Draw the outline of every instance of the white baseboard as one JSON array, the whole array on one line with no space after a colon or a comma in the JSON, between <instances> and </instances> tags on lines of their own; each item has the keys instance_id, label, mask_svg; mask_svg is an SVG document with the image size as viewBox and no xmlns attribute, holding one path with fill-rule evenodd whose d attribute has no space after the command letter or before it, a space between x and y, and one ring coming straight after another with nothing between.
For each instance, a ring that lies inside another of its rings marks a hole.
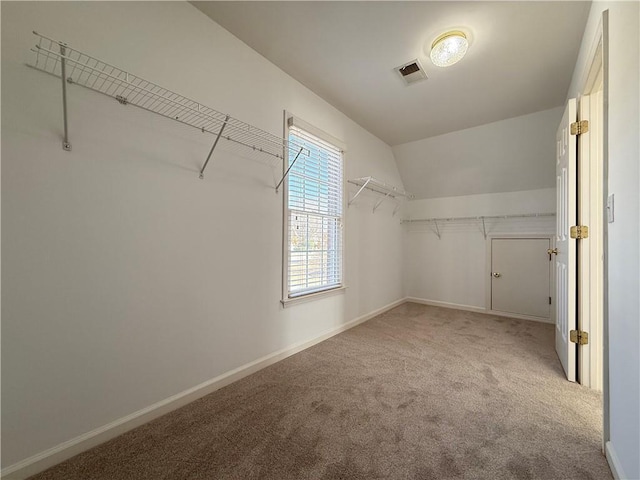
<instances>
[{"instance_id":1,"label":"white baseboard","mask_svg":"<svg viewBox=\"0 0 640 480\"><path fill-rule=\"evenodd\" d=\"M409 302L454 309L499 316L503 316L511 318L534 321L552 324L555 323L550 319L519 314L489 310L481 307L431 300L414 297L406 297L405 300Z\"/></svg>"},{"instance_id":2,"label":"white baseboard","mask_svg":"<svg viewBox=\"0 0 640 480\"><path fill-rule=\"evenodd\" d=\"M328 330L313 339L295 344L251 362L168 398L79 436L2 469L0 477L9 480L21 480L40 472L93 447L105 442L141 425L190 403L206 395L297 353L364 322L397 306L405 303L406 299L403 298L389 304L337 327Z\"/></svg>"},{"instance_id":3,"label":"white baseboard","mask_svg":"<svg viewBox=\"0 0 640 480\"><path fill-rule=\"evenodd\" d=\"M550 324L556 324L552 319L532 316L520 314L490 310L487 310L486 313L493 315L502 316L519 319L533 321Z\"/></svg>"},{"instance_id":4,"label":"white baseboard","mask_svg":"<svg viewBox=\"0 0 640 480\"><path fill-rule=\"evenodd\" d=\"M610 440L605 445L605 455L612 473L615 480L623 480L628 478L624 472L614 448Z\"/></svg>"},{"instance_id":5,"label":"white baseboard","mask_svg":"<svg viewBox=\"0 0 640 480\"><path fill-rule=\"evenodd\" d=\"M404 299L408 302L417 303L426 305L435 306L454 309L460 310L469 311L480 313L487 313L486 309L482 307L472 306L468 305L445 302L425 299L414 297L407 297Z\"/></svg>"}]
</instances>

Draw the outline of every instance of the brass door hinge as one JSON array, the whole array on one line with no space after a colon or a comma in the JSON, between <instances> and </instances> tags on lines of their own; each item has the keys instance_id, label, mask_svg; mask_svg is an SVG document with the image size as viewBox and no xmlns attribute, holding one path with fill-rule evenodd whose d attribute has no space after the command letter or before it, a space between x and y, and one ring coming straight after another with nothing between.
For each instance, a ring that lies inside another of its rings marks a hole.
<instances>
[{"instance_id":1,"label":"brass door hinge","mask_svg":"<svg viewBox=\"0 0 640 480\"><path fill-rule=\"evenodd\" d=\"M589 230L588 226L584 226L578 225L579 226L574 226L570 227L570 237L574 239L584 239L588 238L589 234Z\"/></svg>"},{"instance_id":2,"label":"brass door hinge","mask_svg":"<svg viewBox=\"0 0 640 480\"><path fill-rule=\"evenodd\" d=\"M579 121L571 123L570 130L571 135L580 135L589 131L589 124L587 120L581 120L583 121Z\"/></svg>"},{"instance_id":3,"label":"brass door hinge","mask_svg":"<svg viewBox=\"0 0 640 480\"><path fill-rule=\"evenodd\" d=\"M571 330L570 333L570 340L572 343L576 343L579 345L584 345L588 344L588 332L577 330Z\"/></svg>"}]
</instances>

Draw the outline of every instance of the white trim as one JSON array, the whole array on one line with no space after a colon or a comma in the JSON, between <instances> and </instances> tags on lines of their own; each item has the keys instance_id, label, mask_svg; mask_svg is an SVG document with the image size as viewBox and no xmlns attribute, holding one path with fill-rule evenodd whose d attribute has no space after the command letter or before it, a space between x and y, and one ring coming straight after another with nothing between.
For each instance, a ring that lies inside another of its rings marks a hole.
<instances>
[{"instance_id":1,"label":"white trim","mask_svg":"<svg viewBox=\"0 0 640 480\"><path fill-rule=\"evenodd\" d=\"M582 74L581 89L580 94L591 93L596 79L597 71L603 68L604 64L603 37L603 21L601 17L598 23L589 51Z\"/></svg>"},{"instance_id":2,"label":"white trim","mask_svg":"<svg viewBox=\"0 0 640 480\"><path fill-rule=\"evenodd\" d=\"M579 265L578 290L578 298L580 302L578 321L578 329L589 332L589 344L578 346L578 375L580 384L593 389L602 390L602 337L603 315L602 309L603 289L603 273L602 226L605 221L603 208L605 201L602 194L602 110L601 106L602 96L597 90L597 74L592 83L594 87L593 93L581 96L579 104L579 120L589 120L589 131L579 137L578 159L580 180L578 225L590 225L592 234L588 238L581 241L578 258Z\"/></svg>"},{"instance_id":3,"label":"white trim","mask_svg":"<svg viewBox=\"0 0 640 480\"><path fill-rule=\"evenodd\" d=\"M601 222L602 233L597 239L598 245L594 247L598 255L602 254L602 263L595 295L598 295L601 304L597 307L602 314L595 331L590 324L589 328L597 335L601 337L587 346L591 357L597 357L595 361L600 369L595 379L591 376L590 380L602 387L603 409L602 422L603 426L602 441L604 450L615 478L625 478L619 466L619 461L613 452L610 440L610 403L609 380L609 345L608 340L609 322L608 299L608 224L605 217ZM601 155L598 173L602 175L599 182L597 195L601 195L598 208L602 208L604 216L604 204L608 196L608 129L609 123L608 114L609 70L609 9L603 9L597 27L593 35L581 76L580 89L579 94L592 94L600 71L602 75L602 88L599 106L602 110L598 112L601 122L598 126L601 132L599 151ZM597 342L600 352L593 355L592 346ZM594 225L593 218L589 218L589 225Z\"/></svg>"},{"instance_id":4,"label":"white trim","mask_svg":"<svg viewBox=\"0 0 640 480\"><path fill-rule=\"evenodd\" d=\"M619 480L628 479L623 469L619 459L614 449L613 445L611 441L607 441L605 444L605 455L607 460L613 476L615 480Z\"/></svg>"},{"instance_id":5,"label":"white trim","mask_svg":"<svg viewBox=\"0 0 640 480\"><path fill-rule=\"evenodd\" d=\"M124 433L196 400L219 389L338 334L367 321L376 316L404 303L406 299L402 298L339 326L330 329L310 340L300 342L255 360L193 387L72 439L4 468L0 474L3 479L12 480L19 480L27 478L93 447L112 439Z\"/></svg>"},{"instance_id":6,"label":"white trim","mask_svg":"<svg viewBox=\"0 0 640 480\"><path fill-rule=\"evenodd\" d=\"M554 323L549 319L538 317L502 312L488 310L482 307L472 306L468 305L445 302L414 297L406 297L405 301L409 302L452 309L468 311L489 315L500 316L525 320L535 321L543 323Z\"/></svg>"},{"instance_id":7,"label":"white trim","mask_svg":"<svg viewBox=\"0 0 640 480\"><path fill-rule=\"evenodd\" d=\"M604 443L609 442L611 437L610 426L610 402L609 379L609 299L608 290L609 286L608 251L608 223L604 221L603 226L602 246L603 256L603 282L602 287L603 291L602 304L603 313L602 332L602 352L603 420L603 432L602 439ZM603 79L602 118L602 171L603 175L602 182L602 191L603 199L608 197L608 172L609 168L608 143L609 116L608 111L609 83L609 10L607 9L602 12L601 20L602 24Z\"/></svg>"},{"instance_id":8,"label":"white trim","mask_svg":"<svg viewBox=\"0 0 640 480\"><path fill-rule=\"evenodd\" d=\"M581 189L579 191L578 224L591 226L592 235L580 243L578 262L579 262L578 297L580 301L578 328L589 332L589 343L578 347L578 371L580 383L590 388L602 391L603 363L603 281L603 225L606 220L604 214L603 181L603 90L604 86L603 53L603 27L601 19L598 26L583 74L583 86L579 103L578 120L589 120L589 131L579 137L578 160Z\"/></svg>"},{"instance_id":9,"label":"white trim","mask_svg":"<svg viewBox=\"0 0 640 480\"><path fill-rule=\"evenodd\" d=\"M322 298L344 293L347 287L345 286L340 286L316 292L304 294L294 297L279 300L284 308L292 306L309 301L316 300Z\"/></svg>"},{"instance_id":10,"label":"white trim","mask_svg":"<svg viewBox=\"0 0 640 480\"><path fill-rule=\"evenodd\" d=\"M533 321L554 325L556 324L551 318L539 317L521 314L491 310L487 310L486 313L491 315L500 316L524 320Z\"/></svg>"},{"instance_id":11,"label":"white trim","mask_svg":"<svg viewBox=\"0 0 640 480\"><path fill-rule=\"evenodd\" d=\"M409 302L427 305L447 308L460 310L469 311L480 313L487 313L486 309L482 307L460 304L446 302L433 300L425 299L414 297L406 297L405 300Z\"/></svg>"},{"instance_id":12,"label":"white trim","mask_svg":"<svg viewBox=\"0 0 640 480\"><path fill-rule=\"evenodd\" d=\"M346 150L346 146L345 142L317 127L303 120L296 116L290 114L286 121L286 125L289 126L293 125L335 146L344 153Z\"/></svg>"}]
</instances>

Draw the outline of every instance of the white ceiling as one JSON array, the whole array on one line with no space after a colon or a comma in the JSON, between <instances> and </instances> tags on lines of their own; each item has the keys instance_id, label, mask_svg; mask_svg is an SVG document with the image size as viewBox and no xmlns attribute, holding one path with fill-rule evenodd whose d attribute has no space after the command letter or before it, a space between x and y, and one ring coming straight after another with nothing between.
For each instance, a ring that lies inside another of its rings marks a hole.
<instances>
[{"instance_id":1,"label":"white ceiling","mask_svg":"<svg viewBox=\"0 0 640 480\"><path fill-rule=\"evenodd\" d=\"M192 3L216 22L368 130L390 145L396 145L551 108L564 103L589 10L589 2L576 1L464 2L402 2L356 2L344 1L278 2L214 1ZM454 27L463 29L471 35L469 53L459 64L445 69L432 66L426 49L437 35ZM419 59L429 76L428 80L406 87L393 69L415 58Z\"/></svg>"}]
</instances>

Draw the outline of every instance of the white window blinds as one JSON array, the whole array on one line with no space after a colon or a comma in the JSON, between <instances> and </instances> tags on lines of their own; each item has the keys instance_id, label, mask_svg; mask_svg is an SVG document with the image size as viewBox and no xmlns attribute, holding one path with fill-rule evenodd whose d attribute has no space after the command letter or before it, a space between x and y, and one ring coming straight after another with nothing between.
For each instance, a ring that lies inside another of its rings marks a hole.
<instances>
[{"instance_id":1,"label":"white window blinds","mask_svg":"<svg viewBox=\"0 0 640 480\"><path fill-rule=\"evenodd\" d=\"M335 288L342 285L342 244L343 190L343 166L342 151L336 146L294 125L289 125L289 143L305 149L290 170L287 183L288 199L287 206L288 228L288 298ZM296 153L292 151L289 156L289 166L293 161Z\"/></svg>"}]
</instances>

